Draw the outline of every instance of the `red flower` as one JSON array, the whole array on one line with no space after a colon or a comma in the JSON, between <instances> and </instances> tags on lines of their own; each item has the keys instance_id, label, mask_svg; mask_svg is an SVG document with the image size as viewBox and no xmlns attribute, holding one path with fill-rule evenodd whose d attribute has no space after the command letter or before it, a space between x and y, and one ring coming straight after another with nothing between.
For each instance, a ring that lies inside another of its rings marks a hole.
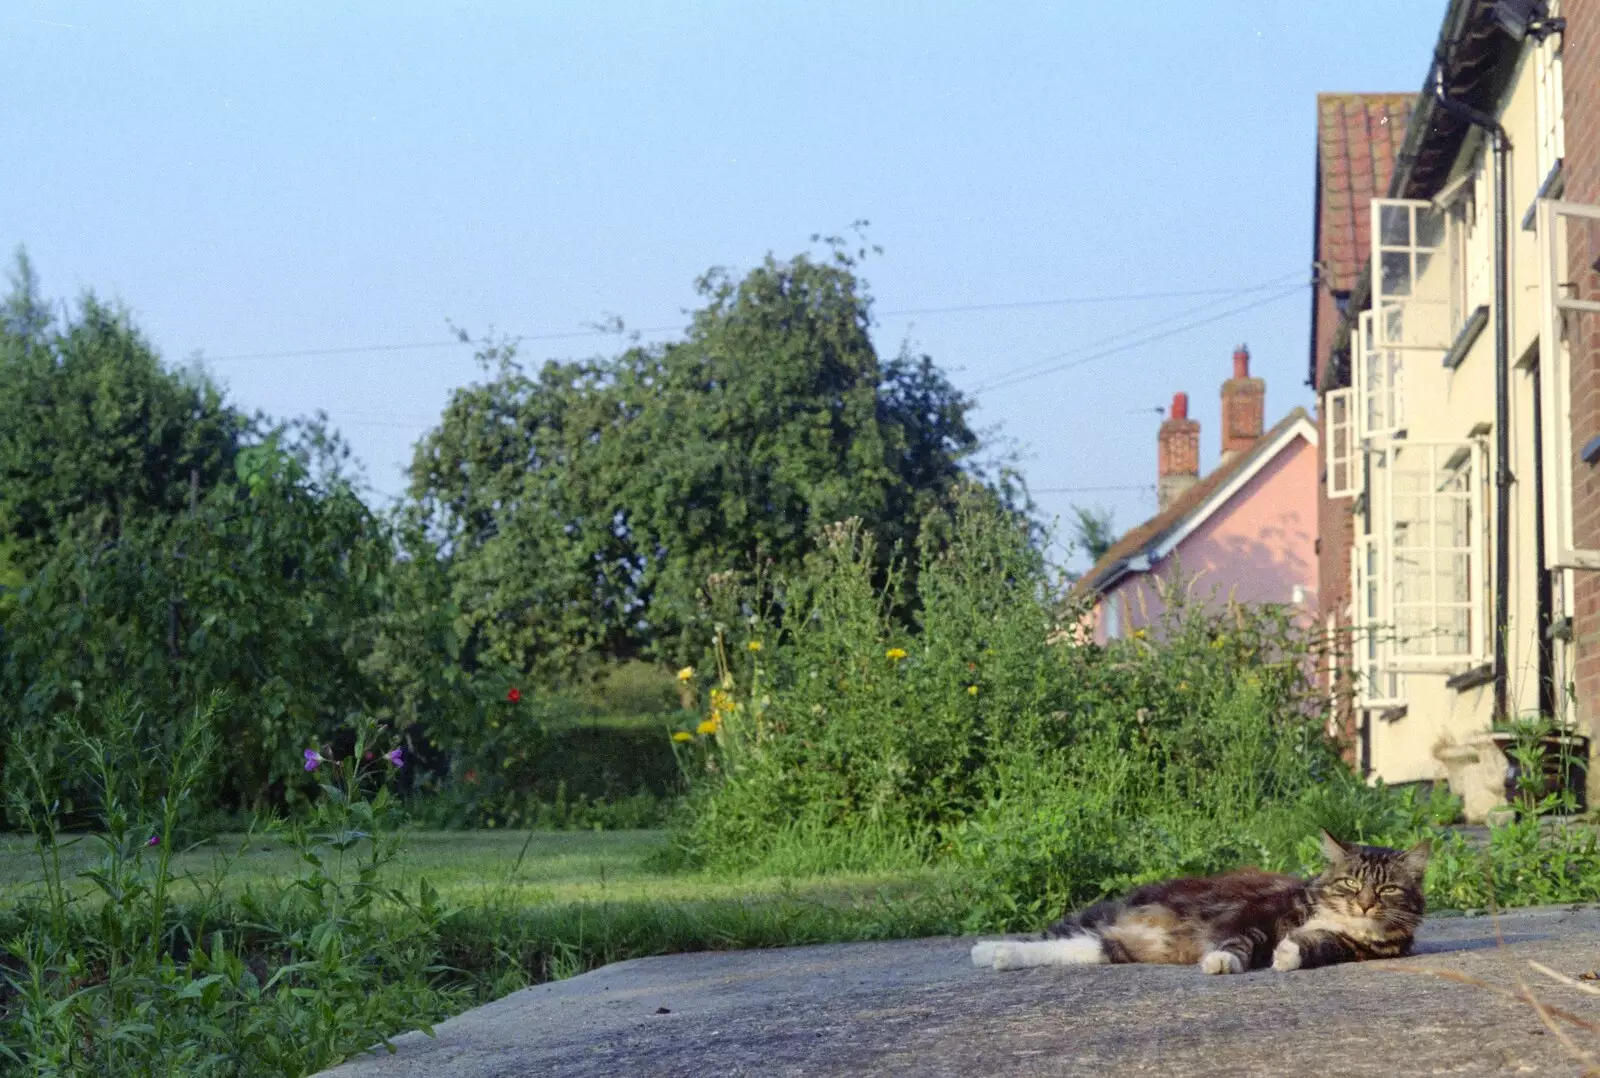
<instances>
[{"instance_id":1,"label":"red flower","mask_svg":"<svg viewBox=\"0 0 1600 1078\"><path fill-rule=\"evenodd\" d=\"M521 698L520 689L513 687L508 690L506 698L509 702L514 704L519 702Z\"/></svg>"}]
</instances>

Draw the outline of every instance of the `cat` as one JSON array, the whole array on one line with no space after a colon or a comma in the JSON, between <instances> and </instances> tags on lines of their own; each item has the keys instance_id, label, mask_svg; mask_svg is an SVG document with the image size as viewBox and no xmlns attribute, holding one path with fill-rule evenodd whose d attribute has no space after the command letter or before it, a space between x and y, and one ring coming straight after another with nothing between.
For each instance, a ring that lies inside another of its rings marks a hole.
<instances>
[{"instance_id":1,"label":"cat","mask_svg":"<svg viewBox=\"0 0 1600 1078\"><path fill-rule=\"evenodd\" d=\"M1040 966L1118 963L1197 964L1207 974L1233 974L1266 967L1283 971L1407 955L1424 914L1423 878L1431 846L1427 839L1404 851L1342 842L1321 832L1326 868L1311 880L1249 868L1205 878L1183 878L1138 887L1122 899L1099 902L1054 924L1036 941L981 941L971 948L974 964L1001 970Z\"/></svg>"}]
</instances>

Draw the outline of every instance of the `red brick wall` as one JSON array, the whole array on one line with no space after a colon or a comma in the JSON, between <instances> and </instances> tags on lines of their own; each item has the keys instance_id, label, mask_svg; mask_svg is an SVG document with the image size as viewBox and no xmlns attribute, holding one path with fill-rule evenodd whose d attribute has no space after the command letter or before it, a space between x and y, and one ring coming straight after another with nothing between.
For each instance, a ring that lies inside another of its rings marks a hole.
<instances>
[{"instance_id":1,"label":"red brick wall","mask_svg":"<svg viewBox=\"0 0 1600 1078\"><path fill-rule=\"evenodd\" d=\"M1568 21L1563 46L1565 133L1565 200L1600 205L1600 0L1564 0L1561 13ZM1577 452L1600 431L1600 317L1582 314L1575 322L1579 332L1569 339L1572 363L1573 475L1574 530L1578 547L1600 548L1600 469L1583 463ZM1600 571L1579 571L1575 575L1576 706L1579 714L1600 734ZM1571 253L1570 280L1577 281L1581 298L1600 299L1600 274L1592 265L1600 250L1578 250L1576 243Z\"/></svg>"},{"instance_id":2,"label":"red brick wall","mask_svg":"<svg viewBox=\"0 0 1600 1078\"><path fill-rule=\"evenodd\" d=\"M1323 457L1318 467L1318 608L1324 619L1330 611L1336 617L1339 645L1347 645L1350 626L1345 618L1345 609L1350 600L1349 560L1354 536L1353 499L1328 499L1326 491L1326 453L1327 438L1325 398L1319 394L1318 421L1319 447L1323 449ZM1339 312L1333 296L1326 287L1320 287L1318 297L1315 350L1319 383L1329 362L1332 342L1339 323ZM1355 716L1347 701L1336 709L1338 722L1348 743L1353 745L1356 737Z\"/></svg>"}]
</instances>

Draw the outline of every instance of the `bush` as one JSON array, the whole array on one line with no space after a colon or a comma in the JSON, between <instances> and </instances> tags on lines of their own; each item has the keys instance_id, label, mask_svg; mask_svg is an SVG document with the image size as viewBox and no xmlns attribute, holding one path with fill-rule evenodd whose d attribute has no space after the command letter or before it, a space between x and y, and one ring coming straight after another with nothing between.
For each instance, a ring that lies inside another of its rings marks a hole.
<instances>
[{"instance_id":1,"label":"bush","mask_svg":"<svg viewBox=\"0 0 1600 1078\"><path fill-rule=\"evenodd\" d=\"M1072 629L1080 612L1063 604L1023 526L975 493L936 527L917 553L920 605L909 624L901 616L900 571L878 577L872 539L851 523L837 527L800 573L777 583L771 610L750 609L750 601L725 597L719 684L707 697L707 731L682 747L697 782L678 839L687 855L709 865L737 868L760 864L797 832L882 833L884 846L909 846L963 865L974 886L973 924L1030 927L1072 905L1157 877L1218 870L1247 861L1285 866L1298 855L1299 827L1320 814L1351 835L1393 829L1391 798L1363 795L1323 733L1327 719L1308 681L1312 647L1287 610L1183 603L1175 585L1163 623L1105 647L1079 641Z\"/></svg>"}]
</instances>

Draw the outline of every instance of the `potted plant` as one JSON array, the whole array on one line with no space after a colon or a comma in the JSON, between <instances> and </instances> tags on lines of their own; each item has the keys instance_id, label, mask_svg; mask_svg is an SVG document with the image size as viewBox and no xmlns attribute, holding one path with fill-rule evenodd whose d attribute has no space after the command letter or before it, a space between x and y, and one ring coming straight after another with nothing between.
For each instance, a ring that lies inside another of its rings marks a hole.
<instances>
[{"instance_id":1,"label":"potted plant","mask_svg":"<svg viewBox=\"0 0 1600 1078\"><path fill-rule=\"evenodd\" d=\"M1554 812L1581 814L1587 811L1587 775L1591 739L1574 733L1568 728L1540 719L1511 720L1490 732L1490 738L1508 761L1504 787L1507 802L1521 815L1526 813L1547 814Z\"/></svg>"}]
</instances>

